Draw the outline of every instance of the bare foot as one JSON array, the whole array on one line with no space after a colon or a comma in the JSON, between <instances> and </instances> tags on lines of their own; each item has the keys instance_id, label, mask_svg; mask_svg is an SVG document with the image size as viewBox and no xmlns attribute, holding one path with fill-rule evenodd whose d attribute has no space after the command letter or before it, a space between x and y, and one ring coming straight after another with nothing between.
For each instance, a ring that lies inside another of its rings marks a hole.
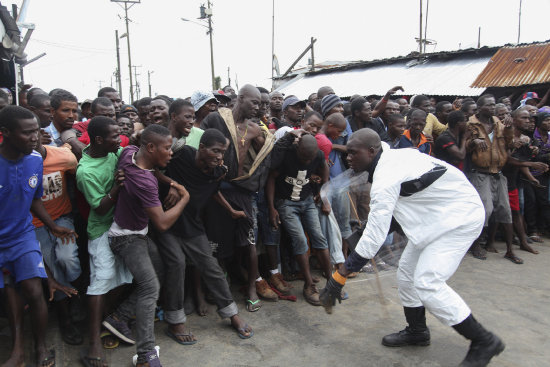
<instances>
[{"instance_id":1,"label":"bare foot","mask_svg":"<svg viewBox=\"0 0 550 367\"><path fill-rule=\"evenodd\" d=\"M196 311L199 316L206 316L208 313L208 305L205 299L205 295L204 292L197 290L196 295Z\"/></svg>"},{"instance_id":2,"label":"bare foot","mask_svg":"<svg viewBox=\"0 0 550 367\"><path fill-rule=\"evenodd\" d=\"M494 253L498 253L498 251L493 245L489 245L485 247L486 251L489 252Z\"/></svg>"},{"instance_id":3,"label":"bare foot","mask_svg":"<svg viewBox=\"0 0 550 367\"><path fill-rule=\"evenodd\" d=\"M177 342L184 345L191 345L196 343L197 341L196 337L192 333L186 329L185 324L182 323L178 324L169 324L167 331L167 335L173 339Z\"/></svg>"},{"instance_id":4,"label":"bare foot","mask_svg":"<svg viewBox=\"0 0 550 367\"><path fill-rule=\"evenodd\" d=\"M244 339L250 338L253 334L252 328L243 320L237 315L235 315L231 317L231 323L232 327L236 330L240 337Z\"/></svg>"},{"instance_id":5,"label":"bare foot","mask_svg":"<svg viewBox=\"0 0 550 367\"><path fill-rule=\"evenodd\" d=\"M55 350L51 349L51 351L44 347L41 347L36 350L37 356L37 366L46 367L51 367L55 366Z\"/></svg>"},{"instance_id":6,"label":"bare foot","mask_svg":"<svg viewBox=\"0 0 550 367\"><path fill-rule=\"evenodd\" d=\"M530 246L526 244L520 246L520 250L526 251L535 254L539 254L539 251L538 251L534 249Z\"/></svg>"}]
</instances>

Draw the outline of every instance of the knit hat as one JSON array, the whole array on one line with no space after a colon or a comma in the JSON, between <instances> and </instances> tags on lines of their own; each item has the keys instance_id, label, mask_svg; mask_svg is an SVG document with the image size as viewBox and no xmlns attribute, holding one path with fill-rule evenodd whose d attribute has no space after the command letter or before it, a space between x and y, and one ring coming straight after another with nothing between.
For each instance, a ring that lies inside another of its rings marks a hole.
<instances>
[{"instance_id":1,"label":"knit hat","mask_svg":"<svg viewBox=\"0 0 550 367\"><path fill-rule=\"evenodd\" d=\"M344 105L342 101L337 95L333 94L329 94L324 97L323 98L321 102L321 108L323 116L326 117L328 112L333 108L340 104Z\"/></svg>"}]
</instances>

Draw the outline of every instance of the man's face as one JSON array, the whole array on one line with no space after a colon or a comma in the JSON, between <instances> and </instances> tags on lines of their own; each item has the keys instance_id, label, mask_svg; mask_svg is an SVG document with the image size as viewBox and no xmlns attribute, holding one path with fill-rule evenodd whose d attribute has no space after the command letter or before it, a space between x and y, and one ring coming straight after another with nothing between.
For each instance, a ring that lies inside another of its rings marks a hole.
<instances>
[{"instance_id":1,"label":"man's face","mask_svg":"<svg viewBox=\"0 0 550 367\"><path fill-rule=\"evenodd\" d=\"M205 117L212 112L216 112L218 108L218 104L216 99L212 99L208 101L202 106L201 106L197 112L197 116L202 116L203 118Z\"/></svg>"},{"instance_id":2,"label":"man's face","mask_svg":"<svg viewBox=\"0 0 550 367\"><path fill-rule=\"evenodd\" d=\"M222 165L224 156L228 146L228 143L224 144L216 143L209 147L205 147L203 143L199 145L198 153L198 157L199 165L201 165L201 168L208 168L208 170L211 170L218 166Z\"/></svg>"},{"instance_id":3,"label":"man's face","mask_svg":"<svg viewBox=\"0 0 550 367\"><path fill-rule=\"evenodd\" d=\"M223 90L225 94L235 94L235 89L230 86L228 86Z\"/></svg>"},{"instance_id":4,"label":"man's face","mask_svg":"<svg viewBox=\"0 0 550 367\"><path fill-rule=\"evenodd\" d=\"M501 103L502 103L508 107L509 108L511 108L512 104L510 99L506 97L507 98L502 99Z\"/></svg>"},{"instance_id":5,"label":"man's face","mask_svg":"<svg viewBox=\"0 0 550 367\"><path fill-rule=\"evenodd\" d=\"M415 135L416 136L420 134L423 130L426 124L426 114L424 113L417 112L412 114L410 124L410 129L411 135Z\"/></svg>"},{"instance_id":6,"label":"man's face","mask_svg":"<svg viewBox=\"0 0 550 367\"><path fill-rule=\"evenodd\" d=\"M491 117L495 115L495 105L496 107L495 99L491 97L492 98L486 98L483 102L485 103L481 106L478 106L478 112L480 116L489 117Z\"/></svg>"},{"instance_id":7,"label":"man's face","mask_svg":"<svg viewBox=\"0 0 550 367\"><path fill-rule=\"evenodd\" d=\"M77 111L78 107L77 102L69 101L61 101L59 108L55 109L51 108L52 117L53 121L56 126L59 126L60 132L70 129L73 125L75 120L77 117Z\"/></svg>"},{"instance_id":8,"label":"man's face","mask_svg":"<svg viewBox=\"0 0 550 367\"><path fill-rule=\"evenodd\" d=\"M126 117L119 117L117 120L117 124L118 124L121 130L121 134L130 137L134 131L133 123L130 118Z\"/></svg>"},{"instance_id":9,"label":"man's face","mask_svg":"<svg viewBox=\"0 0 550 367\"><path fill-rule=\"evenodd\" d=\"M477 105L475 104L469 104L467 110L466 115L466 119L470 119L469 118L477 113Z\"/></svg>"},{"instance_id":10,"label":"man's face","mask_svg":"<svg viewBox=\"0 0 550 367\"><path fill-rule=\"evenodd\" d=\"M395 102L389 101L388 103L387 101L386 107L382 116L383 118L383 120L387 121L387 120L391 115L400 113L399 105Z\"/></svg>"},{"instance_id":11,"label":"man's face","mask_svg":"<svg viewBox=\"0 0 550 367\"><path fill-rule=\"evenodd\" d=\"M85 103L81 108L82 115L88 119L90 119L92 118L91 109L91 103Z\"/></svg>"},{"instance_id":12,"label":"man's face","mask_svg":"<svg viewBox=\"0 0 550 367\"><path fill-rule=\"evenodd\" d=\"M373 160L377 153L372 147L367 147L352 136L347 145L347 155L346 159L350 168L357 173L365 171L369 168Z\"/></svg>"},{"instance_id":13,"label":"man's face","mask_svg":"<svg viewBox=\"0 0 550 367\"><path fill-rule=\"evenodd\" d=\"M550 131L550 117L547 117L541 122L540 127L542 129L545 131Z\"/></svg>"},{"instance_id":14,"label":"man's face","mask_svg":"<svg viewBox=\"0 0 550 367\"><path fill-rule=\"evenodd\" d=\"M427 113L431 112L432 106L429 99L427 99L419 106L417 107Z\"/></svg>"},{"instance_id":15,"label":"man's face","mask_svg":"<svg viewBox=\"0 0 550 367\"><path fill-rule=\"evenodd\" d=\"M167 103L161 99L157 99L152 101L149 107L149 118L153 124L167 125L169 120L168 109L169 109Z\"/></svg>"},{"instance_id":16,"label":"man's face","mask_svg":"<svg viewBox=\"0 0 550 367\"><path fill-rule=\"evenodd\" d=\"M149 119L149 109L150 105L142 105L138 107L138 110L140 121L143 125L148 126L151 122Z\"/></svg>"},{"instance_id":17,"label":"man's face","mask_svg":"<svg viewBox=\"0 0 550 367\"><path fill-rule=\"evenodd\" d=\"M178 132L180 132L183 136L187 137L190 133L195 121L195 115L194 108L190 106L184 106L181 110L179 114L173 114L172 122Z\"/></svg>"},{"instance_id":18,"label":"man's face","mask_svg":"<svg viewBox=\"0 0 550 367\"><path fill-rule=\"evenodd\" d=\"M499 119L500 121L504 121L506 118L510 116L510 113L507 107L501 107L496 109L496 115Z\"/></svg>"},{"instance_id":19,"label":"man's face","mask_svg":"<svg viewBox=\"0 0 550 367\"><path fill-rule=\"evenodd\" d=\"M340 103L336 105L336 106L329 110L326 116L327 117L332 114L335 113L339 113L343 114L344 110L343 104L341 103Z\"/></svg>"},{"instance_id":20,"label":"man's face","mask_svg":"<svg viewBox=\"0 0 550 367\"><path fill-rule=\"evenodd\" d=\"M363 105L361 110L359 111L358 112L358 119L361 121L366 122L370 122L372 117L372 111L371 106L369 102L365 102Z\"/></svg>"},{"instance_id":21,"label":"man's face","mask_svg":"<svg viewBox=\"0 0 550 367\"><path fill-rule=\"evenodd\" d=\"M163 168L167 166L167 165L171 159L173 153L171 149L172 143L172 136L170 135L166 137L159 137L155 143L149 143L147 148L152 155L153 160L155 167Z\"/></svg>"},{"instance_id":22,"label":"man's face","mask_svg":"<svg viewBox=\"0 0 550 367\"><path fill-rule=\"evenodd\" d=\"M249 119L256 117L258 113L260 106L261 97L259 91L256 93L252 93L246 94L239 96L240 100L239 107L243 117Z\"/></svg>"},{"instance_id":23,"label":"man's face","mask_svg":"<svg viewBox=\"0 0 550 367\"><path fill-rule=\"evenodd\" d=\"M449 104L445 104L442 109L438 114L438 118L443 124L447 124L447 118L450 112L451 113L453 109L451 103L447 103Z\"/></svg>"},{"instance_id":24,"label":"man's face","mask_svg":"<svg viewBox=\"0 0 550 367\"><path fill-rule=\"evenodd\" d=\"M524 110L517 112L516 116L513 119L513 121L514 127L523 132L528 130L530 122L530 116L528 111L527 110Z\"/></svg>"},{"instance_id":25,"label":"man's face","mask_svg":"<svg viewBox=\"0 0 550 367\"><path fill-rule=\"evenodd\" d=\"M104 106L104 105L99 104L96 106L96 110L93 116L102 116L114 119L116 114L115 113L115 107L112 105L108 106Z\"/></svg>"},{"instance_id":26,"label":"man's face","mask_svg":"<svg viewBox=\"0 0 550 367\"><path fill-rule=\"evenodd\" d=\"M321 128L323 123L323 122L318 116L314 115L311 115L307 120L303 122L302 127L304 130L311 134L315 136Z\"/></svg>"},{"instance_id":27,"label":"man's face","mask_svg":"<svg viewBox=\"0 0 550 367\"><path fill-rule=\"evenodd\" d=\"M399 119L388 125L388 134L394 137L401 136L401 134L402 136L406 126L406 123L404 119Z\"/></svg>"},{"instance_id":28,"label":"man's face","mask_svg":"<svg viewBox=\"0 0 550 367\"><path fill-rule=\"evenodd\" d=\"M116 114L117 113L119 113L122 105L122 101L118 92L107 92L109 93L105 93L104 96L109 99L110 99L114 106Z\"/></svg>"},{"instance_id":29,"label":"man's face","mask_svg":"<svg viewBox=\"0 0 550 367\"><path fill-rule=\"evenodd\" d=\"M139 116L136 112L132 111L126 111L125 114L130 118L133 123L138 123L139 121Z\"/></svg>"},{"instance_id":30,"label":"man's face","mask_svg":"<svg viewBox=\"0 0 550 367\"><path fill-rule=\"evenodd\" d=\"M42 128L46 127L51 123L52 117L50 102L49 100L44 100L44 101L40 107L34 108L36 107L31 107L31 110L37 115L40 125Z\"/></svg>"},{"instance_id":31,"label":"man's face","mask_svg":"<svg viewBox=\"0 0 550 367\"><path fill-rule=\"evenodd\" d=\"M270 101L270 109L276 111L281 111L284 100L283 95L279 92L274 92L271 94Z\"/></svg>"},{"instance_id":32,"label":"man's face","mask_svg":"<svg viewBox=\"0 0 550 367\"><path fill-rule=\"evenodd\" d=\"M264 117L267 113L269 108L270 102L269 94L265 93L262 93L261 96L261 102L258 114L258 116L256 117L260 118Z\"/></svg>"},{"instance_id":33,"label":"man's face","mask_svg":"<svg viewBox=\"0 0 550 367\"><path fill-rule=\"evenodd\" d=\"M109 129L106 138L102 139L102 143L103 149L107 152L116 153L120 146L121 141L120 136L120 126L113 124L109 125Z\"/></svg>"},{"instance_id":34,"label":"man's face","mask_svg":"<svg viewBox=\"0 0 550 367\"><path fill-rule=\"evenodd\" d=\"M407 100L403 98L399 98L396 102L398 103L400 110L400 111L402 114L404 110L409 109L409 104Z\"/></svg>"},{"instance_id":35,"label":"man's face","mask_svg":"<svg viewBox=\"0 0 550 367\"><path fill-rule=\"evenodd\" d=\"M312 108L318 100L318 97L316 93L314 93L308 98L308 102L307 104Z\"/></svg>"},{"instance_id":36,"label":"man's face","mask_svg":"<svg viewBox=\"0 0 550 367\"><path fill-rule=\"evenodd\" d=\"M287 120L293 124L295 126L299 125L300 124L303 117L304 111L299 103L298 103L294 105L289 105L284 112Z\"/></svg>"},{"instance_id":37,"label":"man's face","mask_svg":"<svg viewBox=\"0 0 550 367\"><path fill-rule=\"evenodd\" d=\"M345 131L346 126L339 126L331 124L328 124L325 132L326 132L327 137L328 137L333 140L337 139L342 133L344 131Z\"/></svg>"},{"instance_id":38,"label":"man's face","mask_svg":"<svg viewBox=\"0 0 550 367\"><path fill-rule=\"evenodd\" d=\"M22 154L27 155L31 153L38 146L39 132L39 125L35 118L30 119L24 119L18 120L18 126L12 130L2 129L2 132L4 136L4 144L8 143L10 145Z\"/></svg>"}]
</instances>

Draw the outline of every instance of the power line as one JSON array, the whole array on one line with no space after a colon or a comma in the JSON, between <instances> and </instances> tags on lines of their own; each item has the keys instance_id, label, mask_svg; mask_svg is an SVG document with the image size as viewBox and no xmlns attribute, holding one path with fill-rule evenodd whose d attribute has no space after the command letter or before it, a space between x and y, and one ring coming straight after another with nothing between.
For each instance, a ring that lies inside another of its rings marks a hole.
<instances>
[{"instance_id":1,"label":"power line","mask_svg":"<svg viewBox=\"0 0 550 367\"><path fill-rule=\"evenodd\" d=\"M43 40L36 39L32 39L29 41L56 47L74 50L74 51L87 52L111 53L115 49L107 49L93 48L73 45L57 43Z\"/></svg>"}]
</instances>

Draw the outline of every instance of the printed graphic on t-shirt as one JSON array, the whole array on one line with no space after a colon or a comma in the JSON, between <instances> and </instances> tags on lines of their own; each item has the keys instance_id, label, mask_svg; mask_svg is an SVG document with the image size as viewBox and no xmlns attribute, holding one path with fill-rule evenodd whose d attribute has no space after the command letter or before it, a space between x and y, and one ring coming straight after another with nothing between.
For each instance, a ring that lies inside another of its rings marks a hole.
<instances>
[{"instance_id":1,"label":"printed graphic on t-shirt","mask_svg":"<svg viewBox=\"0 0 550 367\"><path fill-rule=\"evenodd\" d=\"M295 201L299 201L300 199L300 194L302 190L303 187L309 183L309 179L306 178L307 170L299 170L296 178L291 177L287 176L284 181L294 186L291 195L291 200Z\"/></svg>"},{"instance_id":2,"label":"printed graphic on t-shirt","mask_svg":"<svg viewBox=\"0 0 550 367\"><path fill-rule=\"evenodd\" d=\"M57 171L52 173L44 175L43 178L43 194L42 201L47 201L62 196L63 192L63 184L62 177L60 171Z\"/></svg>"}]
</instances>

